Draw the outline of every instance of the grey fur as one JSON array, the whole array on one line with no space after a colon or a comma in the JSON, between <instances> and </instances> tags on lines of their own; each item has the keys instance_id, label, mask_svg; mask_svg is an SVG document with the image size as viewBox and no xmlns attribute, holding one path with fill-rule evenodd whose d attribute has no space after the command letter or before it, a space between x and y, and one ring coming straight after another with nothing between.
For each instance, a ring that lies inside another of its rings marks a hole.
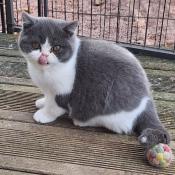
<instances>
[{"instance_id":1,"label":"grey fur","mask_svg":"<svg viewBox=\"0 0 175 175\"><path fill-rule=\"evenodd\" d=\"M164 128L158 118L156 110L153 103L150 91L149 83L146 75L138 60L127 50L116 45L110 42L90 39L81 39L81 44L78 52L76 68L76 75L73 89L70 94L58 95L55 99L58 105L69 110L68 105L72 106L72 113L71 117L80 121L86 121L98 115L111 114L115 112L126 111L132 110L138 106L144 96L150 96L150 100L145 110L138 118L135 122L133 129L140 136L139 139L140 143L142 137L146 136L150 138L149 143L147 143L147 147L160 142L165 143L170 143L169 135ZM43 44L48 37L51 45L57 44L62 46L63 50L60 55L57 55L61 62L65 62L70 58L75 47L73 43L75 37L74 32L77 24L76 22L70 23L63 21L44 18L32 18L29 20L27 16L23 18L27 21L27 25L24 28L19 41L19 45L22 51L27 53L31 51L31 42L35 40ZM152 135L157 138L153 140Z\"/></svg>"},{"instance_id":2,"label":"grey fur","mask_svg":"<svg viewBox=\"0 0 175 175\"><path fill-rule=\"evenodd\" d=\"M148 81L140 65L133 55L125 49L108 42L104 41L92 40L86 39L82 40L77 59L77 69L76 78L73 90L71 96L70 104L72 107L72 114L75 119L82 121L86 121L91 118L98 115L110 114L116 112L123 111L128 111L132 110L138 106L142 98L149 95L148 85Z\"/></svg>"}]
</instances>

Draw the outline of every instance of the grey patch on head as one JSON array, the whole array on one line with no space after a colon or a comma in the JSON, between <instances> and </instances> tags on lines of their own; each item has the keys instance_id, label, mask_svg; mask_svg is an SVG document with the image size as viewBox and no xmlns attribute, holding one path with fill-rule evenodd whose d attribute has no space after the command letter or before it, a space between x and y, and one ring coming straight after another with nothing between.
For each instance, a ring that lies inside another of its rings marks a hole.
<instances>
[{"instance_id":1,"label":"grey patch on head","mask_svg":"<svg viewBox=\"0 0 175 175\"><path fill-rule=\"evenodd\" d=\"M32 42L37 42L41 44L41 45L44 44L47 38L51 46L51 47L56 46L60 46L60 52L56 54L56 55L60 62L65 62L70 59L72 55L75 48L75 42L76 38L74 33L78 24L76 23L78 22L68 22L60 20L46 18L44 17L33 17L29 15L26 13L22 14L23 20L23 29L20 35L18 44L22 52L26 53L30 53L33 49L32 48Z\"/></svg>"},{"instance_id":2,"label":"grey patch on head","mask_svg":"<svg viewBox=\"0 0 175 175\"><path fill-rule=\"evenodd\" d=\"M26 29L31 27L31 26L35 24L36 20L36 19L27 13L25 12L22 13L23 29Z\"/></svg>"},{"instance_id":3,"label":"grey patch on head","mask_svg":"<svg viewBox=\"0 0 175 175\"><path fill-rule=\"evenodd\" d=\"M78 25L78 23L79 22L75 21L73 22L72 22L65 26L63 29L68 35L72 36L75 32L76 29Z\"/></svg>"}]
</instances>

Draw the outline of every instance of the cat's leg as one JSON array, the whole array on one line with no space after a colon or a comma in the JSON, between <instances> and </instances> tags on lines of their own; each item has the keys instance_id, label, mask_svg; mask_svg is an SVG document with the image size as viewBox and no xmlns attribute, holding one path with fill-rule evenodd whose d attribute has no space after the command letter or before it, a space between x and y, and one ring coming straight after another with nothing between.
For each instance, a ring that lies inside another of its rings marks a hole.
<instances>
[{"instance_id":1,"label":"cat's leg","mask_svg":"<svg viewBox=\"0 0 175 175\"><path fill-rule=\"evenodd\" d=\"M42 98L41 98L35 101L35 106L40 109L41 108L43 108L45 103L45 97L44 97Z\"/></svg>"},{"instance_id":2,"label":"cat's leg","mask_svg":"<svg viewBox=\"0 0 175 175\"><path fill-rule=\"evenodd\" d=\"M55 100L55 97L51 95L46 95L45 98L45 102L44 107L40 109L35 113L33 117L35 121L42 123L49 123L55 121L59 116L63 115L66 111L66 110L58 106Z\"/></svg>"},{"instance_id":3,"label":"cat's leg","mask_svg":"<svg viewBox=\"0 0 175 175\"><path fill-rule=\"evenodd\" d=\"M145 110L145 111L140 114L135 123L135 125L133 129L139 135L138 139L139 141L144 147L149 148L154 145L159 143L163 143L168 144L170 141L170 137L168 133L161 123L157 115L156 110L152 101L149 101Z\"/></svg>"}]
</instances>

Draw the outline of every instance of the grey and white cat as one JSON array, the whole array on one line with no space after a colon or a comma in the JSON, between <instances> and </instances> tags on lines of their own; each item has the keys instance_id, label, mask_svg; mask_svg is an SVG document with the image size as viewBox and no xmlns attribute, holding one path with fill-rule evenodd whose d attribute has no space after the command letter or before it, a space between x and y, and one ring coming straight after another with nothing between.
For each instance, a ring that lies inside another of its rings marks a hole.
<instances>
[{"instance_id":1,"label":"grey and white cat","mask_svg":"<svg viewBox=\"0 0 175 175\"><path fill-rule=\"evenodd\" d=\"M42 90L45 97L36 101L36 107L40 109L33 116L34 120L41 123L47 123L55 121L58 117L67 112L72 119L74 124L80 126L101 126L118 133L122 133L129 134L134 132L138 134L140 143L147 147L159 143L169 143L170 139L169 135L159 120L150 91L149 83L146 75L138 60L129 51L110 42L90 39L79 39L76 35L76 30L78 23L40 17L33 17L26 13L23 13L23 29L19 38L19 47L23 55L26 59L29 73L34 83Z\"/></svg>"}]
</instances>

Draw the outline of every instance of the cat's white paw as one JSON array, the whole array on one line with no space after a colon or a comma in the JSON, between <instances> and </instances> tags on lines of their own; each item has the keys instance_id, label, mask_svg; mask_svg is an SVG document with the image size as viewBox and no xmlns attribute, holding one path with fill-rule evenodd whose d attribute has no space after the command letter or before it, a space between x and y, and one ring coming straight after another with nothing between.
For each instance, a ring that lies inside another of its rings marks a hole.
<instances>
[{"instance_id":1,"label":"cat's white paw","mask_svg":"<svg viewBox=\"0 0 175 175\"><path fill-rule=\"evenodd\" d=\"M147 143L147 138L148 137L144 136L140 138L140 142L143 143Z\"/></svg>"},{"instance_id":2,"label":"cat's white paw","mask_svg":"<svg viewBox=\"0 0 175 175\"><path fill-rule=\"evenodd\" d=\"M87 122L82 122L75 119L73 119L73 124L76 126L84 127L89 126Z\"/></svg>"},{"instance_id":3,"label":"cat's white paw","mask_svg":"<svg viewBox=\"0 0 175 175\"><path fill-rule=\"evenodd\" d=\"M44 107L45 99L44 97L35 101L35 105L37 108L41 108Z\"/></svg>"},{"instance_id":4,"label":"cat's white paw","mask_svg":"<svg viewBox=\"0 0 175 175\"><path fill-rule=\"evenodd\" d=\"M49 123L54 121L58 118L56 117L50 116L43 110L45 109L41 109L39 110L34 114L33 118L36 122L43 123Z\"/></svg>"}]
</instances>

